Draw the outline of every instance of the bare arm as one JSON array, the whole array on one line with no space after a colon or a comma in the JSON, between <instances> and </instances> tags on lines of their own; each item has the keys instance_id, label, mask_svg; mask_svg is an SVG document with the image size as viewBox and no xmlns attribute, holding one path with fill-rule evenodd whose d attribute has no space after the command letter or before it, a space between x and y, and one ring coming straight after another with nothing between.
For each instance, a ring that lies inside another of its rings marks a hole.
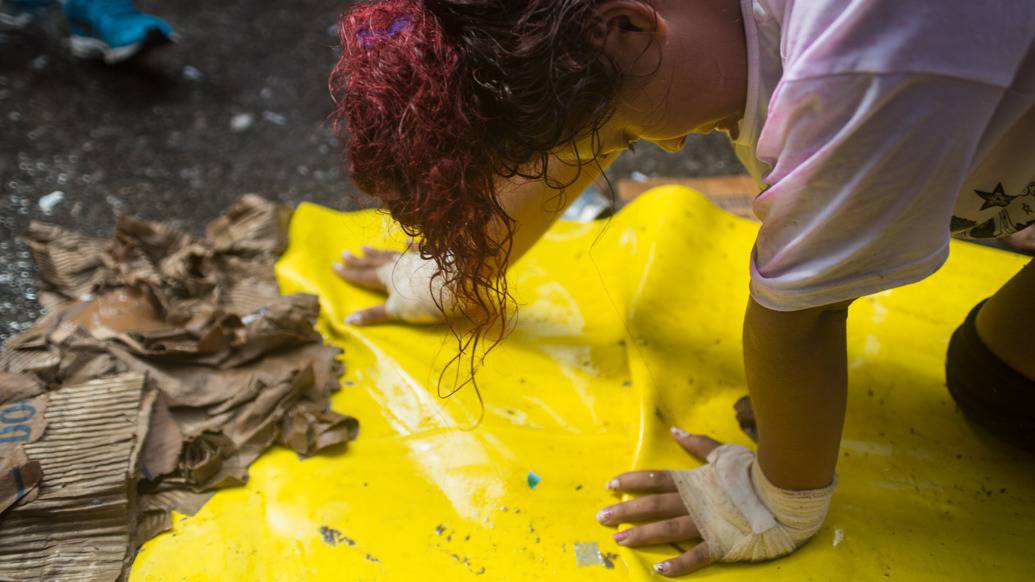
<instances>
[{"instance_id":1,"label":"bare arm","mask_svg":"<svg viewBox=\"0 0 1035 582\"><path fill-rule=\"evenodd\" d=\"M614 160L619 151L578 167L552 158L549 168L550 176L549 182L541 180L512 179L500 188L501 205L514 222L514 231L508 264L513 264L535 244L565 210ZM419 290L429 286L427 279L435 270L418 257L406 256L402 262L398 253L364 247L364 256L357 256L347 252L342 255L342 264L334 264L335 272L349 283L377 291L386 292L388 285L386 278L400 276L403 282L413 287L408 294L390 295L389 304L396 301L394 310L383 304L358 311L345 318L349 324L366 325L398 320L429 322L441 319L440 311L429 294L425 297ZM404 261L412 272L380 269L388 263L402 265ZM401 306L415 314L409 317L400 317ZM561 191L550 186L550 184L570 184ZM424 278L412 276L419 271ZM405 298L412 296L416 304ZM398 289L397 280L391 287Z\"/></svg>"},{"instance_id":2,"label":"bare arm","mask_svg":"<svg viewBox=\"0 0 1035 582\"><path fill-rule=\"evenodd\" d=\"M846 377L845 325L848 302L796 312L777 312L763 307L750 298L744 324L744 353L748 382L758 427L759 443L757 459L771 488L766 491L783 499L797 499L797 491L810 490L812 513L793 512L798 529L815 518L815 500L829 499L829 485L833 479L845 411ZM715 512L704 512L705 522L698 523L687 508L691 502L701 511L703 502L687 501L677 487L672 471L632 471L619 475L607 485L614 492L648 494L604 508L596 517L602 524L615 526L625 522L643 524L615 533L615 541L627 548L699 540L709 531L714 538L654 566L666 578L691 573L717 560L726 559L726 554L712 555L711 542L729 543L739 530L732 525L721 535L715 529L701 530L702 523L714 523ZM711 463L710 455L722 444L704 435L690 434L673 426L672 435L688 452ZM785 513L795 503L780 506ZM732 448L724 454L739 454ZM753 485L751 495L759 496Z\"/></svg>"},{"instance_id":3,"label":"bare arm","mask_svg":"<svg viewBox=\"0 0 1035 582\"><path fill-rule=\"evenodd\" d=\"M833 478L845 414L847 382L846 329L847 303L793 312L780 312L767 309L750 298L745 317L743 345L747 380L758 428L758 458L766 476L778 487L795 490L816 489L829 485Z\"/></svg>"},{"instance_id":4,"label":"bare arm","mask_svg":"<svg viewBox=\"0 0 1035 582\"><path fill-rule=\"evenodd\" d=\"M568 187L561 191L551 188L542 180L515 180L504 186L501 192L501 201L505 210L514 220L516 225L510 259L511 265L529 250L564 212L568 206L608 168L618 156L618 152L598 157L596 162L587 163L581 166L581 173L578 167L552 158L549 166L551 183L568 183L578 174L577 179Z\"/></svg>"}]
</instances>

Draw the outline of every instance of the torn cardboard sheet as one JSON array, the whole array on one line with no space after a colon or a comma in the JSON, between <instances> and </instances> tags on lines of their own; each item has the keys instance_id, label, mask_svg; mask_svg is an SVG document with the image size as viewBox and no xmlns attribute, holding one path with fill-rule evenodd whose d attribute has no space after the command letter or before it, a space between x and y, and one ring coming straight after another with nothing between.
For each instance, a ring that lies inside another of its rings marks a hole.
<instances>
[{"instance_id":1,"label":"torn cardboard sheet","mask_svg":"<svg viewBox=\"0 0 1035 582\"><path fill-rule=\"evenodd\" d=\"M193 515L217 488L242 484L247 480L249 465L268 447L279 443L304 456L354 439L359 428L356 419L330 411L329 395L338 388L339 349L325 346L313 326L320 310L317 298L309 295L280 296L272 265L286 246L289 209L250 194L207 227L206 238L197 241L169 226L119 215L113 240L91 238L50 225L32 223L26 239L40 269L42 302L48 311L31 329L9 339L0 355L0 406L49 406L50 399L86 382L131 374L141 379L137 392L154 394L139 405L143 426L135 435L136 448L119 453L132 456L132 478L124 484L125 502L135 510L122 515L126 547L135 547L170 526L170 509ZM29 430L33 439L49 439L48 428L11 428L1 422L0 445L0 503L18 505L0 517L0 532L5 531L12 511L39 510L24 483L19 487L15 474L32 477L35 461L42 467L42 479L36 479L41 497L64 467L42 456L50 449L29 449L29 442L5 457L4 435L20 438ZM35 546L39 555L50 555L45 544ZM49 423L49 413L37 415L40 423Z\"/></svg>"},{"instance_id":2,"label":"torn cardboard sheet","mask_svg":"<svg viewBox=\"0 0 1035 582\"><path fill-rule=\"evenodd\" d=\"M0 373L0 519L8 508L20 502L25 503L34 499L38 492L37 487L42 477L41 467L38 461L29 460L24 454L23 444L37 441L45 426L44 413L46 406L46 396L37 396L44 390L40 383L19 375Z\"/></svg>"},{"instance_id":3,"label":"torn cardboard sheet","mask_svg":"<svg viewBox=\"0 0 1035 582\"><path fill-rule=\"evenodd\" d=\"M133 488L140 445L148 427L149 409L156 397L141 374L125 374L58 389L40 398L47 403L44 409L24 404L8 404L0 413L9 418L15 409L29 420L46 416L45 426L38 422L25 443L0 443L0 451L7 453L17 450L38 464L43 475L36 499L10 508L0 520L0 580L58 580L63 579L114 580L119 577L132 552L134 495L126 493ZM29 408L35 409L29 418Z\"/></svg>"}]
</instances>

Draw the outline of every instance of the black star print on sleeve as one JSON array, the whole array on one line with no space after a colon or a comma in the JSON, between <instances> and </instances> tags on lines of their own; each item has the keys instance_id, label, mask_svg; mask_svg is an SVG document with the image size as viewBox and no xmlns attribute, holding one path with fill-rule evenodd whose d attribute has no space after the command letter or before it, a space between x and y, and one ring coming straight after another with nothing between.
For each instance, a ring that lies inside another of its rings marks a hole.
<instances>
[{"instance_id":1,"label":"black star print on sleeve","mask_svg":"<svg viewBox=\"0 0 1035 582\"><path fill-rule=\"evenodd\" d=\"M1003 207L1007 207L1016 196L1012 196L1005 193L1001 182L999 182L993 191L989 192L978 190L973 190L985 201L979 210L985 210L994 206Z\"/></svg>"}]
</instances>

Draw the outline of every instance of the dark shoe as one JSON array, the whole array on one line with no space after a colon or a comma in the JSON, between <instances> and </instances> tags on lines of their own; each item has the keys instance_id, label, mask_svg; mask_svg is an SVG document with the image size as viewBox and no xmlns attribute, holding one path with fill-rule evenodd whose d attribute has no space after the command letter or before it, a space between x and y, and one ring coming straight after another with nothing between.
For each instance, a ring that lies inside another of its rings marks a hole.
<instances>
[{"instance_id":1,"label":"dark shoe","mask_svg":"<svg viewBox=\"0 0 1035 582\"><path fill-rule=\"evenodd\" d=\"M969 314L964 322L953 334L948 347L946 367L946 381L950 393L966 417L974 423L1017 447L1035 452L1035 383L1006 364L990 351L978 335L976 327L976 317L985 301L981 301Z\"/></svg>"}]
</instances>

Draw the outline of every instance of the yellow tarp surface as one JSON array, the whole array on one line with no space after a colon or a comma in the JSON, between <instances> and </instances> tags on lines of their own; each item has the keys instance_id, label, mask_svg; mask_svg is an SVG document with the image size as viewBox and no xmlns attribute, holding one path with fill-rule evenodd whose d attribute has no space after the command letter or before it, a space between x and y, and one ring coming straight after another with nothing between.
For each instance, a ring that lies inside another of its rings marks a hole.
<instances>
[{"instance_id":1,"label":"yellow tarp surface","mask_svg":"<svg viewBox=\"0 0 1035 582\"><path fill-rule=\"evenodd\" d=\"M615 500L604 488L609 477L632 468L684 468L696 465L667 434L671 424L749 445L734 419L732 404L746 392L741 363L740 328L747 295L748 257L757 226L721 211L692 190L666 186L641 197L611 220L591 224L559 223L512 271L513 289L521 306L514 333L490 355L478 378L485 402L484 420L475 428L480 404L469 388L446 400L436 397L437 372L456 348L441 327L352 328L341 323L347 313L381 299L337 280L330 267L344 248L357 252L362 244L401 246L402 236L384 214L368 211L346 214L303 204L292 219L290 248L277 266L282 291L318 293L324 309L319 327L329 341L344 348L345 376L333 407L361 419L361 434L347 451L301 460L286 450L271 451L253 465L248 486L219 492L194 518L177 517L174 529L145 545L134 564L132 580L285 580L412 581L435 580L657 580L649 566L676 553L670 546L634 551L613 544L612 531L595 523L594 512ZM1035 567L1035 461L975 431L963 420L943 385L944 356L949 335L976 302L992 293L1025 263L1023 257L955 242L948 265L924 282L860 300L851 309L849 325L850 408L839 466L840 482L826 525L809 545L792 557L763 565L716 565L695 576L703 580L977 580L1029 580ZM530 487L530 472L542 480Z\"/></svg>"}]
</instances>

